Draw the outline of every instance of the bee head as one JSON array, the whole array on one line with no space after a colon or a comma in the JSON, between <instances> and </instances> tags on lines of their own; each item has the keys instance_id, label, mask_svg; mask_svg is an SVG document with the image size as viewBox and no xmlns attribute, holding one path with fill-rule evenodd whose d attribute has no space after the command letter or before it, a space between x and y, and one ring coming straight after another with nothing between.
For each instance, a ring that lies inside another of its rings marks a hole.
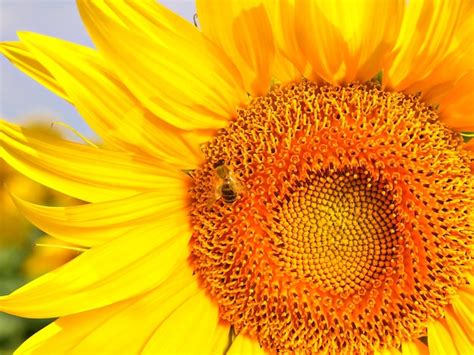
<instances>
[{"instance_id":1,"label":"bee head","mask_svg":"<svg viewBox=\"0 0 474 355\"><path fill-rule=\"evenodd\" d=\"M225 179L228 175L229 174L229 170L227 166L225 165L225 161L221 159L217 161L213 166L217 174L221 179Z\"/></svg>"},{"instance_id":2,"label":"bee head","mask_svg":"<svg viewBox=\"0 0 474 355\"><path fill-rule=\"evenodd\" d=\"M214 163L213 168L216 169L220 167L225 165L225 161L223 159L219 159L218 161Z\"/></svg>"}]
</instances>

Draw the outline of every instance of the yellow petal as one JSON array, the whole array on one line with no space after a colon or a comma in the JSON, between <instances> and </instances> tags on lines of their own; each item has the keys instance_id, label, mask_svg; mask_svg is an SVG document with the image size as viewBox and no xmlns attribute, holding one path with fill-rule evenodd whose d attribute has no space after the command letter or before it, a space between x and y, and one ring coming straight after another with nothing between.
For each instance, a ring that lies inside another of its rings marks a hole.
<instances>
[{"instance_id":1,"label":"yellow petal","mask_svg":"<svg viewBox=\"0 0 474 355\"><path fill-rule=\"evenodd\" d=\"M88 250L63 266L32 281L9 295L0 297L0 311L26 317L37 318L55 317L77 313L105 306L148 291L162 283L177 267L185 262L188 255L188 240L191 233L188 226L178 219L168 218L167 220L135 229L114 240Z\"/></svg>"},{"instance_id":2,"label":"yellow petal","mask_svg":"<svg viewBox=\"0 0 474 355\"><path fill-rule=\"evenodd\" d=\"M243 335L238 335L232 343L231 347L227 353L229 355L253 355L266 354L266 353L256 340L255 340Z\"/></svg>"},{"instance_id":3,"label":"yellow petal","mask_svg":"<svg viewBox=\"0 0 474 355\"><path fill-rule=\"evenodd\" d=\"M474 31L472 14L474 10L474 3L463 1L467 9L461 9L460 19L446 52L429 74L422 78L418 78L403 91L412 92L421 92L423 97L426 101L436 103L433 97L449 90L459 78L474 69L474 63L472 59L474 56L474 45L472 38L474 35ZM461 14L466 13L466 18Z\"/></svg>"},{"instance_id":4,"label":"yellow petal","mask_svg":"<svg viewBox=\"0 0 474 355\"><path fill-rule=\"evenodd\" d=\"M81 0L78 4L82 18L94 42L114 67L123 82L144 105L159 117L178 128L187 129L210 129L223 127L229 118L234 115L238 106L246 100L246 94L239 74L233 65L217 46L204 37L194 26L157 3L150 1L128 2L124 1L96 2ZM134 21L119 21L120 14L132 17ZM179 28L179 34L174 28Z\"/></svg>"},{"instance_id":5,"label":"yellow petal","mask_svg":"<svg viewBox=\"0 0 474 355\"><path fill-rule=\"evenodd\" d=\"M429 355L429 353L428 346L419 340L415 339L411 341L406 341L402 343L402 354L405 355Z\"/></svg>"},{"instance_id":6,"label":"yellow petal","mask_svg":"<svg viewBox=\"0 0 474 355\"><path fill-rule=\"evenodd\" d=\"M420 92L424 101L439 107L440 117L444 122L452 128L459 131L474 130L474 121L472 103L474 99L474 60L474 43L472 39L474 35L474 26L472 26L474 7L474 3L465 1L450 4L454 13L439 12L439 16L449 16L457 18L456 24L452 24L453 28L452 37L448 32L445 36L451 38L449 46L444 53L438 52L434 54L438 59L432 59L437 63L425 77L413 77L411 84L402 90L411 93ZM441 5L436 2L432 11ZM413 72L417 73L418 68L412 68ZM432 4L425 4L428 8ZM431 60L428 64L432 65Z\"/></svg>"},{"instance_id":7,"label":"yellow petal","mask_svg":"<svg viewBox=\"0 0 474 355\"><path fill-rule=\"evenodd\" d=\"M163 284L147 293L108 306L74 315L70 315L59 319L30 338L18 349L17 353L48 354L66 353L71 354L95 354L100 348L100 353L109 354L136 354L141 353L158 326L192 297L200 292L189 267L185 266L174 273ZM175 329L175 333L180 336L182 342L186 342L189 335ZM223 353L217 350L209 353ZM213 336L206 333L206 337Z\"/></svg>"},{"instance_id":8,"label":"yellow petal","mask_svg":"<svg viewBox=\"0 0 474 355\"><path fill-rule=\"evenodd\" d=\"M473 308L474 300L474 295L465 291L461 289L457 293L452 299L452 313L450 313L450 317L456 319L461 328L467 331L467 336L471 344L474 344L474 332L468 330L472 330L474 326L474 312ZM473 286L468 286L471 288Z\"/></svg>"},{"instance_id":9,"label":"yellow petal","mask_svg":"<svg viewBox=\"0 0 474 355\"><path fill-rule=\"evenodd\" d=\"M13 354L20 355L69 354L73 354L72 348L76 346L80 348L81 341L97 328L100 328L101 324L114 315L120 313L128 306L132 305L135 299L130 299L116 303L112 305L94 310L60 318L39 331L25 341ZM94 353L94 349L87 349L89 353ZM109 338L102 338L110 344ZM104 344L100 342L96 347L100 347ZM117 339L125 339L128 337L121 337Z\"/></svg>"},{"instance_id":10,"label":"yellow petal","mask_svg":"<svg viewBox=\"0 0 474 355\"><path fill-rule=\"evenodd\" d=\"M223 349L226 350L228 349L230 340L230 326L226 324L219 320L218 324L213 334L211 339L208 353L211 354L215 354L223 352Z\"/></svg>"},{"instance_id":11,"label":"yellow petal","mask_svg":"<svg viewBox=\"0 0 474 355\"><path fill-rule=\"evenodd\" d=\"M284 83L294 81L300 78L306 74L306 70L308 66L308 62L298 45L296 29L296 12L294 0L283 0L276 2L270 0L265 1L266 10L269 15L276 47L273 75L277 80Z\"/></svg>"},{"instance_id":12,"label":"yellow petal","mask_svg":"<svg viewBox=\"0 0 474 355\"><path fill-rule=\"evenodd\" d=\"M178 308L177 308L164 319L158 319L157 323L157 329L150 338L146 346L143 350L144 354L223 354L228 342L229 326L219 324L218 311L217 305L211 302L207 294L202 290L188 299Z\"/></svg>"},{"instance_id":13,"label":"yellow petal","mask_svg":"<svg viewBox=\"0 0 474 355\"><path fill-rule=\"evenodd\" d=\"M28 50L54 77L58 85L66 92L68 97L97 134L103 139L106 144L116 146L128 151L140 152L144 151L162 160L182 168L189 168L197 166L200 160L199 146L190 147L178 130L158 118L146 110L113 73L104 59L95 51L89 48L46 36L30 33L18 33L22 43Z\"/></svg>"},{"instance_id":14,"label":"yellow petal","mask_svg":"<svg viewBox=\"0 0 474 355\"><path fill-rule=\"evenodd\" d=\"M26 49L24 45L18 42L4 42L0 44L0 53L4 54L15 66L25 73L33 78L60 97L68 101L70 101L66 93L63 89L57 82L53 75Z\"/></svg>"},{"instance_id":15,"label":"yellow petal","mask_svg":"<svg viewBox=\"0 0 474 355\"><path fill-rule=\"evenodd\" d=\"M396 41L403 16L404 1L400 0L386 1L364 0L366 1L344 0L330 1L296 0L296 19L298 39L301 49L312 66L315 77L320 77L331 84L345 83L357 80L364 82L375 76L379 71L385 67L393 55L392 51Z\"/></svg>"},{"instance_id":16,"label":"yellow petal","mask_svg":"<svg viewBox=\"0 0 474 355\"><path fill-rule=\"evenodd\" d=\"M430 99L433 102L439 105L440 115L440 119L449 126L459 131L474 131L474 110L473 106L474 98L474 70L463 76L453 84L451 88L447 89Z\"/></svg>"},{"instance_id":17,"label":"yellow petal","mask_svg":"<svg viewBox=\"0 0 474 355\"><path fill-rule=\"evenodd\" d=\"M456 316L453 311L453 307L451 305L446 308L446 325L449 332L457 349L459 354L474 354L474 343L469 339L470 333L472 333L474 323L473 323L471 318L471 324L469 328L464 328L463 325L462 320L458 320Z\"/></svg>"},{"instance_id":18,"label":"yellow petal","mask_svg":"<svg viewBox=\"0 0 474 355\"><path fill-rule=\"evenodd\" d=\"M430 355L436 355L457 354L456 346L451 335L448 330L447 324L445 319L440 319L432 322L428 326L428 342Z\"/></svg>"},{"instance_id":19,"label":"yellow petal","mask_svg":"<svg viewBox=\"0 0 474 355\"><path fill-rule=\"evenodd\" d=\"M254 96L263 95L268 91L272 75L272 68L275 52L274 41L269 17L266 10L261 1L257 0L231 1L224 6L220 0L197 0L196 5L200 25L204 34L220 46L227 55L234 61L242 76L246 90Z\"/></svg>"},{"instance_id":20,"label":"yellow petal","mask_svg":"<svg viewBox=\"0 0 474 355\"><path fill-rule=\"evenodd\" d=\"M440 1L425 0L421 1L408 1L402 26L396 47L397 55L392 64L384 74L384 83L391 89L399 91L408 90L410 86L419 81L428 78L424 85L418 85L418 90L427 90L436 83L430 83L429 78L436 69L446 59L457 31L462 24L460 20L463 15L463 11L468 11L462 1ZM468 41L473 41L471 36ZM442 70L447 70L443 65Z\"/></svg>"},{"instance_id":21,"label":"yellow petal","mask_svg":"<svg viewBox=\"0 0 474 355\"><path fill-rule=\"evenodd\" d=\"M25 175L38 182L66 194L85 201L96 202L124 198L138 193L152 190L179 189L182 184L183 173L160 162L153 159L139 158L133 154L122 152L117 152L70 142L52 137L45 141L31 130L0 120L0 134L2 139L1 156L7 163Z\"/></svg>"},{"instance_id":22,"label":"yellow petal","mask_svg":"<svg viewBox=\"0 0 474 355\"><path fill-rule=\"evenodd\" d=\"M118 200L67 207L47 207L26 202L18 197L14 197L15 202L27 219L47 234L70 243L85 246L95 246L111 240L139 226L169 217L181 218L182 223L187 223L187 189L183 184L182 188L176 190L172 188L161 191L153 191Z\"/></svg>"}]
</instances>

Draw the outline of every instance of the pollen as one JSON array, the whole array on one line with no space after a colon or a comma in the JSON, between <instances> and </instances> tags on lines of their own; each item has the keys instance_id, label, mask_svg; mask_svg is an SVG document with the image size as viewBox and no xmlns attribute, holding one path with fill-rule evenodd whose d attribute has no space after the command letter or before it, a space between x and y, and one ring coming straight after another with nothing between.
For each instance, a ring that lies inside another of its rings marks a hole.
<instances>
[{"instance_id":1,"label":"pollen","mask_svg":"<svg viewBox=\"0 0 474 355\"><path fill-rule=\"evenodd\" d=\"M419 97L384 91L375 84L353 84L343 87L319 86L309 81L303 80L290 85L273 87L268 95L256 98L208 143L203 146L205 163L194 172L190 192L191 217L193 232L190 242L190 263L200 283L218 306L220 318L234 327L235 332L254 338L267 352L319 352L356 354L379 348L399 347L403 341L425 336L427 322L441 316L452 294L467 282L464 275L473 267L470 246L473 238L474 188L470 167L471 160L460 148L463 139L440 122L434 109L422 103ZM216 193L223 182L233 187L237 198L230 204ZM217 176L215 166L218 161L225 162L229 177Z\"/></svg>"}]
</instances>

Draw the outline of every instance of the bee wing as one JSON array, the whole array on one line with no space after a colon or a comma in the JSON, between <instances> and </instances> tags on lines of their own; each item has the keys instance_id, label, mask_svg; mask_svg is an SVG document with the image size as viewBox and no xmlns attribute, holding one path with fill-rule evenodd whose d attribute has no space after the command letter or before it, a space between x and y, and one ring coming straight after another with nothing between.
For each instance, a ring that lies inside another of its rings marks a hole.
<instances>
[{"instance_id":1,"label":"bee wing","mask_svg":"<svg viewBox=\"0 0 474 355\"><path fill-rule=\"evenodd\" d=\"M212 206L221 196L220 189L221 186L220 181L221 183L220 179L216 178L214 183L215 189L214 191L210 191L210 192L207 203L208 207Z\"/></svg>"},{"instance_id":2,"label":"bee wing","mask_svg":"<svg viewBox=\"0 0 474 355\"><path fill-rule=\"evenodd\" d=\"M234 179L232 181L234 187L236 191L240 193L241 192L247 192L249 190L246 185L239 181L240 180Z\"/></svg>"}]
</instances>

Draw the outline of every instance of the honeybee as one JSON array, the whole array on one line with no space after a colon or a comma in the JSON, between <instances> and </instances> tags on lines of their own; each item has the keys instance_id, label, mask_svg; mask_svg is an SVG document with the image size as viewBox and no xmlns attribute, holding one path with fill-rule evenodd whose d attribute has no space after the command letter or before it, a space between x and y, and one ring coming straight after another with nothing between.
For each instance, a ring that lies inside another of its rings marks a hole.
<instances>
[{"instance_id":1,"label":"honeybee","mask_svg":"<svg viewBox=\"0 0 474 355\"><path fill-rule=\"evenodd\" d=\"M216 186L215 197L212 202L216 201L218 198L222 198L225 203L230 204L234 203L237 199L239 194L243 189L242 185L237 181L232 170L226 165L224 160L220 159L213 166L216 172Z\"/></svg>"}]
</instances>

